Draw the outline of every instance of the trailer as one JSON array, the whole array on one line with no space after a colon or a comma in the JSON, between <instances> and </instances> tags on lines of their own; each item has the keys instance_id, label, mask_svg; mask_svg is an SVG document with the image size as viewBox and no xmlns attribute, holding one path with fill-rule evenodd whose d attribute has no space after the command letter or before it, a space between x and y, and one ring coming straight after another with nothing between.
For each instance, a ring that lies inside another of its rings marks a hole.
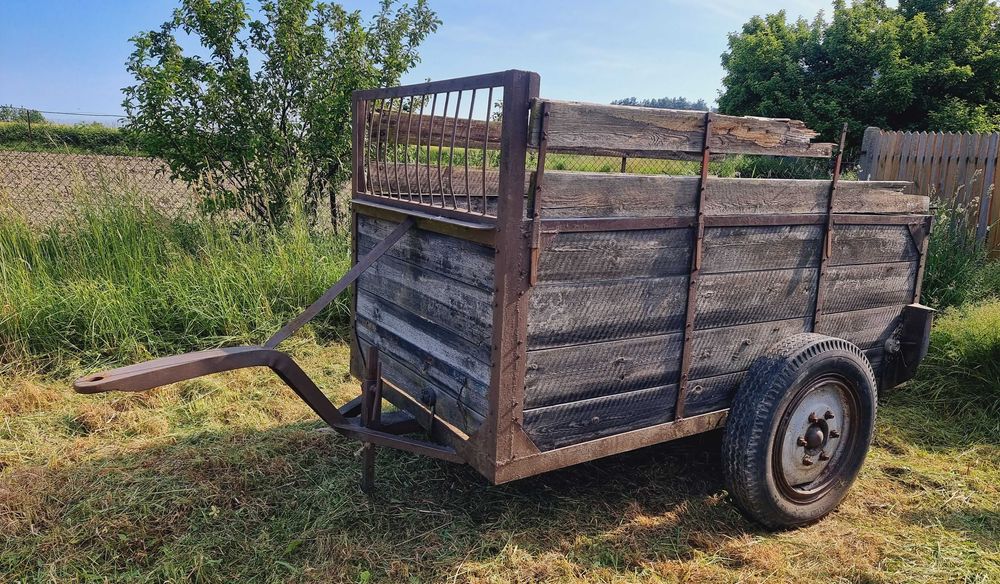
<instances>
[{"instance_id":1,"label":"trailer","mask_svg":"<svg viewBox=\"0 0 1000 584\"><path fill-rule=\"evenodd\" d=\"M78 392L138 391L224 370L268 366L338 433L362 442L362 489L373 490L376 447L390 447L471 466L497 484L695 434L724 428L723 467L730 496L746 514L772 529L800 525L826 515L842 501L864 460L873 434L877 397L913 376L928 347L932 310L918 303L931 221L927 197L905 193L909 183L841 181L842 145L812 142L816 134L797 121L541 99L537 73L514 71L357 92L353 96L352 269L315 303L261 346L217 349L162 359L83 377L74 384ZM352 373L362 381L360 395L338 409L278 345L345 290L352 294ZM723 178L712 174L713 163L731 155L829 158L834 164L830 180ZM683 176L570 171L545 164L553 154L684 160L698 172ZM382 413L383 400L396 410Z\"/></svg>"}]
</instances>

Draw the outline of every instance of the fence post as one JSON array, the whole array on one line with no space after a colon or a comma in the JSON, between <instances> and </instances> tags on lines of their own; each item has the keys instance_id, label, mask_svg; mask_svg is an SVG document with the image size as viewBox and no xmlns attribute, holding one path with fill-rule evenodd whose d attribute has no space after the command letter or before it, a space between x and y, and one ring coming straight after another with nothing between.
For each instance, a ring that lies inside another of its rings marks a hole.
<instances>
[{"instance_id":1,"label":"fence post","mask_svg":"<svg viewBox=\"0 0 1000 584\"><path fill-rule=\"evenodd\" d=\"M25 113L27 124L28 137L29 143L33 141L32 131L31 124L31 110L25 109Z\"/></svg>"},{"instance_id":2,"label":"fence post","mask_svg":"<svg viewBox=\"0 0 1000 584\"><path fill-rule=\"evenodd\" d=\"M881 131L879 127L867 127L864 133L860 155L860 165L861 169L859 178L862 180L872 180L873 164L875 157L875 153L878 148L879 138Z\"/></svg>"},{"instance_id":3,"label":"fence post","mask_svg":"<svg viewBox=\"0 0 1000 584\"><path fill-rule=\"evenodd\" d=\"M984 174L982 192L980 198L980 202L976 237L977 243L982 245L986 243L986 239L991 220L992 200L994 193L993 185L996 178L998 161L998 148L1000 141L1000 134L992 133L989 137L989 145L986 158L984 162Z\"/></svg>"}]
</instances>

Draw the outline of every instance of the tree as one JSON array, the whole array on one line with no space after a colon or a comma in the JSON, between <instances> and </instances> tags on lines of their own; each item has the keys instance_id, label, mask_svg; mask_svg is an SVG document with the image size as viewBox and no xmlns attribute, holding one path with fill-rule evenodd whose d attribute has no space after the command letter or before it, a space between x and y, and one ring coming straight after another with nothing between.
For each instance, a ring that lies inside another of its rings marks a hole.
<instances>
[{"instance_id":1,"label":"tree","mask_svg":"<svg viewBox=\"0 0 1000 584\"><path fill-rule=\"evenodd\" d=\"M1000 124L1000 10L989 0L901 0L895 9L881 0L861 0L848 6L843 0L836 0L830 21L820 12L810 23L802 18L790 23L784 12L751 18L738 33L729 35L728 50L721 56L725 73L718 103L720 111L731 114L799 118L831 140L835 138L845 120L855 141L859 140L866 125L902 130L996 131Z\"/></svg>"},{"instance_id":2,"label":"tree","mask_svg":"<svg viewBox=\"0 0 1000 584\"><path fill-rule=\"evenodd\" d=\"M337 4L317 3L313 0L265 0L260 5L260 18L253 18L242 0L181 0L181 5L161 28L132 37L134 49L126 66L137 82L124 89L127 118L124 127L150 155L165 159L175 177L185 180L202 194L202 207L209 212L237 210L260 223L279 224L288 217L290 200L301 191L305 209L313 219L320 201L329 200L336 224L336 194L350 175L351 129L351 93L357 89L398 84L400 76L418 62L417 46L440 24L425 0L409 5L383 0L371 21L365 23L359 11L349 12ZM187 52L177 40L179 33L198 42L200 50Z\"/></svg>"},{"instance_id":3,"label":"tree","mask_svg":"<svg viewBox=\"0 0 1000 584\"><path fill-rule=\"evenodd\" d=\"M46 119L39 111L18 107L11 105L0 105L0 122L20 122L45 123Z\"/></svg>"},{"instance_id":4,"label":"tree","mask_svg":"<svg viewBox=\"0 0 1000 584\"><path fill-rule=\"evenodd\" d=\"M691 110L698 111L709 111L710 108L703 98L695 101L691 101L683 97L672 98L668 97L638 100L635 96L612 101L611 105L618 105L647 107L665 109Z\"/></svg>"}]
</instances>

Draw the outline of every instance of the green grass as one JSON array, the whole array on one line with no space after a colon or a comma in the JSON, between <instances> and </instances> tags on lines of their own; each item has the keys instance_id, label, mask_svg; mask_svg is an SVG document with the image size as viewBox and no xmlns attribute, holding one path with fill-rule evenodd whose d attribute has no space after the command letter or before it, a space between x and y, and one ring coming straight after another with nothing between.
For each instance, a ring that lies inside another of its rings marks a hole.
<instances>
[{"instance_id":1,"label":"green grass","mask_svg":"<svg viewBox=\"0 0 1000 584\"><path fill-rule=\"evenodd\" d=\"M72 220L40 232L9 210L0 215L0 366L61 371L72 369L76 363L123 363L166 354L235 343L261 342L337 280L348 267L347 239L312 234L300 218L280 232L235 228L231 223L167 218L153 209L143 208L140 201L107 201L98 196L81 201L82 211ZM315 321L315 330L327 337L336 336L348 319L346 299L341 299Z\"/></svg>"},{"instance_id":2,"label":"green grass","mask_svg":"<svg viewBox=\"0 0 1000 584\"><path fill-rule=\"evenodd\" d=\"M598 461L498 487L489 486L470 469L393 451L380 450L376 496L370 500L358 491L357 444L321 431L315 416L268 372L246 370L187 382L141 394L73 395L66 382L30 376L7 376L0 392L0 462L0 573L14 581L491 582L879 582L991 582L1000 578L1000 436L996 416L983 409L960 411L934 398L933 392L960 391L962 381L941 376L942 386L933 367L923 367L919 382L894 394L882 407L874 447L860 478L840 510L813 526L782 533L767 533L735 512L723 488L717 433ZM297 344L294 355L334 400L346 400L357 392L348 375L346 346ZM954 312L942 319L935 338L964 328L978 314ZM969 334L969 351L996 350L996 336Z\"/></svg>"},{"instance_id":3,"label":"green grass","mask_svg":"<svg viewBox=\"0 0 1000 584\"><path fill-rule=\"evenodd\" d=\"M73 125L49 123L31 124L30 129L25 122L0 122L0 150L33 151L45 151L80 154L141 155L121 130L95 123Z\"/></svg>"},{"instance_id":4,"label":"green grass","mask_svg":"<svg viewBox=\"0 0 1000 584\"><path fill-rule=\"evenodd\" d=\"M770 534L736 513L722 486L718 433L593 462L494 488L470 469L394 451L380 450L377 493L371 500L358 491L358 444L324 432L314 414L268 371L242 370L136 394L76 395L69 389L72 376L107 365L220 344L259 342L336 279L346 267L345 241L310 234L300 221L280 233L251 231L202 220L168 220L155 212L95 199L80 220L40 234L9 213L0 222L0 334L4 352L0 380L0 570L2 581L231 582L800 582L990 582L1000 580L1000 301L986 301L946 311L937 317L930 354L915 380L882 403L873 452L841 510L813 526ZM337 404L357 395L357 384L349 375L347 346L335 340L347 313L343 304L323 315L313 337L290 342L295 358Z\"/></svg>"}]
</instances>

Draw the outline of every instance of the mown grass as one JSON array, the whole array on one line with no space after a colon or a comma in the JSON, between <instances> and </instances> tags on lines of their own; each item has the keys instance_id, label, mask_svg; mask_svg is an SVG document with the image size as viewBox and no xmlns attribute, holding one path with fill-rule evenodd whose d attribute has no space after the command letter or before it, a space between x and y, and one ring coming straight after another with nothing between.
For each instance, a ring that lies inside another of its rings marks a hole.
<instances>
[{"instance_id":1,"label":"mown grass","mask_svg":"<svg viewBox=\"0 0 1000 584\"><path fill-rule=\"evenodd\" d=\"M859 480L840 511L810 527L782 533L767 533L735 512L722 486L717 433L590 463L503 486L490 487L470 469L393 451L379 451L378 494L370 500L358 491L357 444L324 432L308 408L268 373L248 370L178 384L143 394L73 395L66 382L9 375L0 393L0 462L0 571L10 580L36 581L471 582L990 582L1000 578L1000 437L996 416L983 409L956 410L930 392L962 390L957 378L938 385L933 360L913 387L900 390L882 405L875 445ZM348 374L346 346L298 343L294 355L334 400L345 400L357 392ZM960 329L975 314L955 312L943 317L941 331ZM970 335L969 344L990 343L995 351L996 337ZM950 365L978 358L971 350ZM1000 312L996 303L981 310Z\"/></svg>"},{"instance_id":2,"label":"mown grass","mask_svg":"<svg viewBox=\"0 0 1000 584\"><path fill-rule=\"evenodd\" d=\"M469 469L397 452L379 451L378 492L371 500L358 491L357 444L326 432L309 409L267 371L247 370L194 380L140 394L76 395L68 387L74 374L104 365L213 345L260 341L339 276L347 264L342 241L313 235L300 223L281 233L239 230L205 221L169 221L149 210L97 203L77 222L37 234L9 215L0 228L0 280L5 367L0 376L0 581L164 581L485 582L990 582L1000 579L1000 381L1000 301L986 301L948 310L938 317L930 353L915 381L888 397L881 407L873 453L842 509L812 527L770 534L742 517L730 503L722 483L718 433L680 441L493 488ZM358 392L348 372L348 348L335 337L346 311L343 305L322 317L317 335L295 338L290 347L295 357L336 403Z\"/></svg>"},{"instance_id":3,"label":"mown grass","mask_svg":"<svg viewBox=\"0 0 1000 584\"><path fill-rule=\"evenodd\" d=\"M87 366L130 362L151 356L237 343L260 342L334 283L348 267L348 242L343 238L314 235L300 218L280 232L245 228L206 219L169 219L138 200L113 202L90 194L81 201L80 212L69 221L40 232L8 208L0 217L0 367L24 366L45 371L69 371L83 362ZM327 338L336 336L348 318L346 299L342 299L316 319L314 329Z\"/></svg>"}]
</instances>

